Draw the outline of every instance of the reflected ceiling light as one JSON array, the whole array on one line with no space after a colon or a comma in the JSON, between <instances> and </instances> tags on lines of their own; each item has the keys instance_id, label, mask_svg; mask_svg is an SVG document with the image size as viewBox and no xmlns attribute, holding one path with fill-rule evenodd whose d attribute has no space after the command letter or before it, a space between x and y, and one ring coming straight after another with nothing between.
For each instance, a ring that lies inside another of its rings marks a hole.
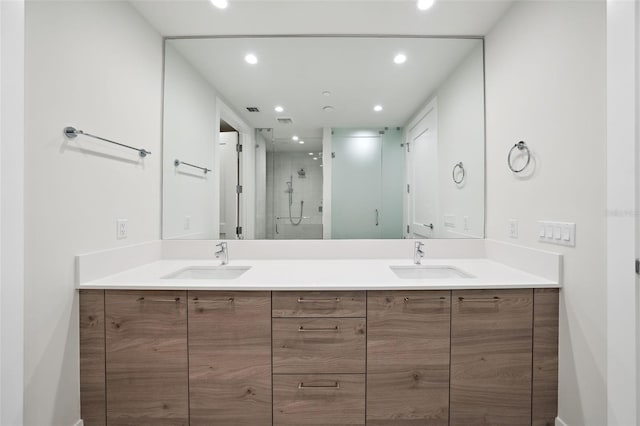
<instances>
[{"instance_id":1,"label":"reflected ceiling light","mask_svg":"<svg viewBox=\"0 0 640 426\"><path fill-rule=\"evenodd\" d=\"M281 106L276 106L275 109L276 112L280 113L284 111L284 108Z\"/></svg>"},{"instance_id":2,"label":"reflected ceiling light","mask_svg":"<svg viewBox=\"0 0 640 426\"><path fill-rule=\"evenodd\" d=\"M298 141L299 139L299 137L295 135L292 137L293 142L294 141Z\"/></svg>"},{"instance_id":3,"label":"reflected ceiling light","mask_svg":"<svg viewBox=\"0 0 640 426\"><path fill-rule=\"evenodd\" d=\"M377 105L374 107L374 111L379 112L383 110L383 107L381 105Z\"/></svg>"},{"instance_id":4,"label":"reflected ceiling light","mask_svg":"<svg viewBox=\"0 0 640 426\"><path fill-rule=\"evenodd\" d=\"M436 0L418 0L417 5L418 9L421 10L427 10L431 8L434 5L435 1Z\"/></svg>"},{"instance_id":5,"label":"reflected ceiling light","mask_svg":"<svg viewBox=\"0 0 640 426\"><path fill-rule=\"evenodd\" d=\"M312 156L315 154L313 152L309 152L309 154L308 155Z\"/></svg>"},{"instance_id":6,"label":"reflected ceiling light","mask_svg":"<svg viewBox=\"0 0 640 426\"><path fill-rule=\"evenodd\" d=\"M248 63L253 65L258 63L258 58L253 54L247 54L245 57L245 61Z\"/></svg>"},{"instance_id":7,"label":"reflected ceiling light","mask_svg":"<svg viewBox=\"0 0 640 426\"><path fill-rule=\"evenodd\" d=\"M224 9L228 7L228 0L210 0L211 3L216 7L222 9Z\"/></svg>"},{"instance_id":8,"label":"reflected ceiling light","mask_svg":"<svg viewBox=\"0 0 640 426\"><path fill-rule=\"evenodd\" d=\"M318 160L318 158L316 157L314 157L313 160Z\"/></svg>"},{"instance_id":9,"label":"reflected ceiling light","mask_svg":"<svg viewBox=\"0 0 640 426\"><path fill-rule=\"evenodd\" d=\"M405 54L399 53L401 54L397 54L394 58L394 63L397 64L402 64L406 62L407 58Z\"/></svg>"},{"instance_id":10,"label":"reflected ceiling light","mask_svg":"<svg viewBox=\"0 0 640 426\"><path fill-rule=\"evenodd\" d=\"M303 144L306 142L302 140L301 141L300 139L299 144Z\"/></svg>"},{"instance_id":11,"label":"reflected ceiling light","mask_svg":"<svg viewBox=\"0 0 640 426\"><path fill-rule=\"evenodd\" d=\"M325 106L321 109L323 109L323 111L329 112L334 110L334 107L332 106Z\"/></svg>"},{"instance_id":12,"label":"reflected ceiling light","mask_svg":"<svg viewBox=\"0 0 640 426\"><path fill-rule=\"evenodd\" d=\"M327 97L331 96L331 92L329 91L324 91L322 94Z\"/></svg>"}]
</instances>

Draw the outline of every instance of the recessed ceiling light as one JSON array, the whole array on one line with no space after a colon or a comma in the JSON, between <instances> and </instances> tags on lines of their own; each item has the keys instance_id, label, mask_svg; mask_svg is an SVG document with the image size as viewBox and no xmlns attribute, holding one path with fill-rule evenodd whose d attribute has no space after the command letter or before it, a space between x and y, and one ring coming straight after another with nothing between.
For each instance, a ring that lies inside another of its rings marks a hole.
<instances>
[{"instance_id":1,"label":"recessed ceiling light","mask_svg":"<svg viewBox=\"0 0 640 426\"><path fill-rule=\"evenodd\" d=\"M397 54L394 58L394 63L397 64L402 64L406 62L407 58L405 54L399 53L401 54Z\"/></svg>"},{"instance_id":2,"label":"recessed ceiling light","mask_svg":"<svg viewBox=\"0 0 640 426\"><path fill-rule=\"evenodd\" d=\"M327 97L331 96L332 93L329 91L324 91L322 94Z\"/></svg>"},{"instance_id":3,"label":"recessed ceiling light","mask_svg":"<svg viewBox=\"0 0 640 426\"><path fill-rule=\"evenodd\" d=\"M323 111L329 112L334 110L334 107L332 106L325 106L321 108L323 109Z\"/></svg>"},{"instance_id":4,"label":"recessed ceiling light","mask_svg":"<svg viewBox=\"0 0 640 426\"><path fill-rule=\"evenodd\" d=\"M436 0L418 0L417 5L418 9L421 10L427 10L431 8L434 5L435 1Z\"/></svg>"},{"instance_id":5,"label":"recessed ceiling light","mask_svg":"<svg viewBox=\"0 0 640 426\"><path fill-rule=\"evenodd\" d=\"M313 152L309 152L309 154L308 155L312 156L315 154Z\"/></svg>"},{"instance_id":6,"label":"recessed ceiling light","mask_svg":"<svg viewBox=\"0 0 640 426\"><path fill-rule=\"evenodd\" d=\"M247 54L245 57L245 61L248 63L253 65L258 63L258 58L253 54Z\"/></svg>"},{"instance_id":7,"label":"recessed ceiling light","mask_svg":"<svg viewBox=\"0 0 640 426\"><path fill-rule=\"evenodd\" d=\"M374 107L374 111L379 112L383 110L383 107L381 105L377 105Z\"/></svg>"},{"instance_id":8,"label":"recessed ceiling light","mask_svg":"<svg viewBox=\"0 0 640 426\"><path fill-rule=\"evenodd\" d=\"M284 108L281 106L276 106L275 109L276 112L280 113L284 111Z\"/></svg>"},{"instance_id":9,"label":"recessed ceiling light","mask_svg":"<svg viewBox=\"0 0 640 426\"><path fill-rule=\"evenodd\" d=\"M298 141L299 139L299 137L294 135L292 138L293 141Z\"/></svg>"},{"instance_id":10,"label":"recessed ceiling light","mask_svg":"<svg viewBox=\"0 0 640 426\"><path fill-rule=\"evenodd\" d=\"M314 157L313 160L318 160L318 158L316 157Z\"/></svg>"},{"instance_id":11,"label":"recessed ceiling light","mask_svg":"<svg viewBox=\"0 0 640 426\"><path fill-rule=\"evenodd\" d=\"M302 140L301 141L300 139L299 144L303 144L306 142Z\"/></svg>"},{"instance_id":12,"label":"recessed ceiling light","mask_svg":"<svg viewBox=\"0 0 640 426\"><path fill-rule=\"evenodd\" d=\"M228 6L228 0L210 0L213 5L218 8L223 9L227 8Z\"/></svg>"}]
</instances>

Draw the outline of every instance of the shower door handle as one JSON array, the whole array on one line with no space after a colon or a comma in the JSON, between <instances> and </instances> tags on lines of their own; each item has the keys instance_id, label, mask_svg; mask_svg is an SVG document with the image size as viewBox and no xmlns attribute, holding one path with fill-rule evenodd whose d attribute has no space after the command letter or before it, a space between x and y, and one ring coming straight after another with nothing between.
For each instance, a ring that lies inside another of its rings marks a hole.
<instances>
[{"instance_id":1,"label":"shower door handle","mask_svg":"<svg viewBox=\"0 0 640 426\"><path fill-rule=\"evenodd\" d=\"M375 225L378 226L379 226L379 210L377 209L375 209Z\"/></svg>"}]
</instances>

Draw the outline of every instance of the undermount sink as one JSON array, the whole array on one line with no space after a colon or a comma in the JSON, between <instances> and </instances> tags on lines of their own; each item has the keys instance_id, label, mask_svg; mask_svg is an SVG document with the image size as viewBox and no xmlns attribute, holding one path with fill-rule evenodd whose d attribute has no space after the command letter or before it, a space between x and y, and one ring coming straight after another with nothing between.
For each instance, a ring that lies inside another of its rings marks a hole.
<instances>
[{"instance_id":1,"label":"undermount sink","mask_svg":"<svg viewBox=\"0 0 640 426\"><path fill-rule=\"evenodd\" d=\"M239 277L251 268L250 266L234 266L191 266L165 276L164 279L234 279Z\"/></svg>"},{"instance_id":2,"label":"undermount sink","mask_svg":"<svg viewBox=\"0 0 640 426\"><path fill-rule=\"evenodd\" d=\"M453 266L427 265L404 265L400 266L390 266L390 269L395 273L398 278L405 279L449 279L470 278L474 278L473 276Z\"/></svg>"}]
</instances>

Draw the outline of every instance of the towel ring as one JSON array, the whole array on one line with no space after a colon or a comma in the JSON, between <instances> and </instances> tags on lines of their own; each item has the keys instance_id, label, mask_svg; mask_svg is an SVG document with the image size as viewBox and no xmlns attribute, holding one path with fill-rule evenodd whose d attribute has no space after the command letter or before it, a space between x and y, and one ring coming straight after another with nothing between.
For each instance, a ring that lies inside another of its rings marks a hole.
<instances>
[{"instance_id":1,"label":"towel ring","mask_svg":"<svg viewBox=\"0 0 640 426\"><path fill-rule=\"evenodd\" d=\"M531 153L528 147L524 141L520 141L513 146L509 152L507 161L509 168L513 173L520 173L526 169L530 163L531 159ZM526 158L527 156L526 162L523 167L519 169L515 169L512 164L512 155L515 149L518 149L519 151L526 150Z\"/></svg>"},{"instance_id":2,"label":"towel ring","mask_svg":"<svg viewBox=\"0 0 640 426\"><path fill-rule=\"evenodd\" d=\"M464 167L462 162L458 162L460 163L455 164L452 171L452 176L454 183L459 185L460 184L464 181L466 174ZM459 168L461 170L462 174L461 178L458 181L456 178L456 170Z\"/></svg>"}]
</instances>

